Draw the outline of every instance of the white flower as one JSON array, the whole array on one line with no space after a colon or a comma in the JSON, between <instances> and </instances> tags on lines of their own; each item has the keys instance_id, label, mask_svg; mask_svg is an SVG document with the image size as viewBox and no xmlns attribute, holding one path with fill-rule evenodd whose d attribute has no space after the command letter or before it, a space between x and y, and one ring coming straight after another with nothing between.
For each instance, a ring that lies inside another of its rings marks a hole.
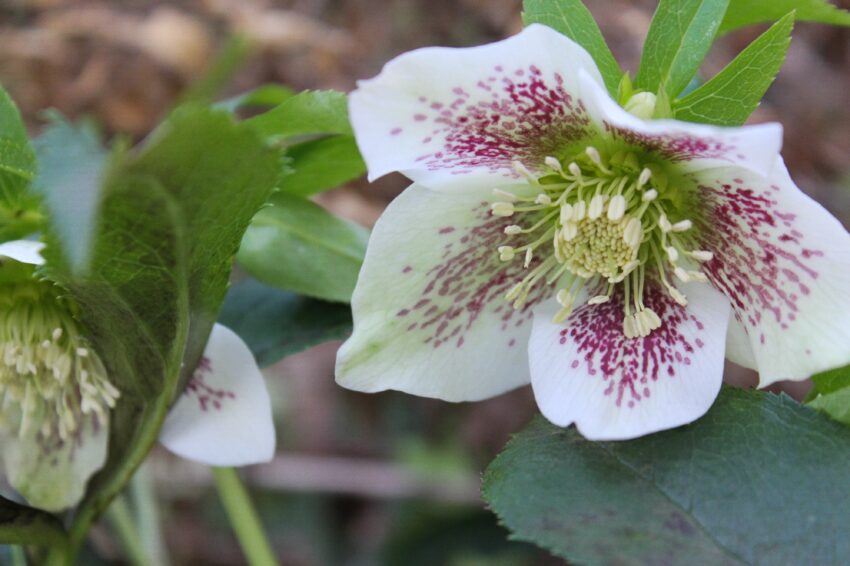
<instances>
[{"instance_id":1,"label":"white flower","mask_svg":"<svg viewBox=\"0 0 850 566\"><path fill-rule=\"evenodd\" d=\"M33 266L44 263L40 254L43 244L29 241L13 241L0 244L0 429L1 455L9 483L33 506L55 512L73 506L83 495L88 478L104 464L107 454L109 417L121 394L111 381L99 356L89 345L67 299L61 297L53 283L33 277ZM172 408L161 431L160 442L175 454L214 466L236 466L268 461L274 454L275 439L270 400L261 374L247 346L230 330L217 324L212 332L199 367L184 393Z\"/></svg>"},{"instance_id":2,"label":"white flower","mask_svg":"<svg viewBox=\"0 0 850 566\"><path fill-rule=\"evenodd\" d=\"M759 371L762 387L781 379L797 379L850 362L850 237L838 222L794 185L779 155L782 128L777 124L724 128L666 120L647 121L625 111L610 98L588 52L547 27L532 25L516 36L494 44L465 49L429 48L407 53L388 63L378 77L360 83L350 100L350 118L371 179L397 170L414 181L388 208L375 227L353 301L355 332L338 353L337 379L343 386L364 391L392 389L453 401L479 400L530 382L543 415L560 426L574 424L590 439L626 439L691 422L709 409L721 385L724 357ZM651 96L634 105L647 115Z\"/></svg>"}]
</instances>

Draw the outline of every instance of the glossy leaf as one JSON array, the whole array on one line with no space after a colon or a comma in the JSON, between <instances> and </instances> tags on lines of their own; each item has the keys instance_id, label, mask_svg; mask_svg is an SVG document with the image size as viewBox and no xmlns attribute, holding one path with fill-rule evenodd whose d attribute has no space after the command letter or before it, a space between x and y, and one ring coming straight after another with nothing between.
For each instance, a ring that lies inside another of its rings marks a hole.
<instances>
[{"instance_id":1,"label":"glossy leaf","mask_svg":"<svg viewBox=\"0 0 850 566\"><path fill-rule=\"evenodd\" d=\"M263 136L269 139L291 140L293 138L302 138L319 135L353 134L348 119L346 94L335 91L305 91L287 99L272 110L250 119L245 122Z\"/></svg>"},{"instance_id":2,"label":"glossy leaf","mask_svg":"<svg viewBox=\"0 0 850 566\"><path fill-rule=\"evenodd\" d=\"M248 278L235 284L229 291L219 317L219 321L233 330L246 342L261 367L269 366L284 357L328 341L343 339L350 334L352 326L349 306L312 299L265 285L255 280Z\"/></svg>"},{"instance_id":3,"label":"glossy leaf","mask_svg":"<svg viewBox=\"0 0 850 566\"><path fill-rule=\"evenodd\" d=\"M746 26L757 23L779 20L791 11L796 11L796 20L801 21L806 21L845 26L850 26L850 12L839 8L827 0L730 0L729 8L720 27L720 33L725 33Z\"/></svg>"},{"instance_id":4,"label":"glossy leaf","mask_svg":"<svg viewBox=\"0 0 850 566\"><path fill-rule=\"evenodd\" d=\"M281 181L281 191L291 194L306 197L328 189L332 189L346 182L359 177L365 173L366 167L352 135L339 135L294 145L287 151L288 161L287 171Z\"/></svg>"},{"instance_id":5,"label":"glossy leaf","mask_svg":"<svg viewBox=\"0 0 850 566\"><path fill-rule=\"evenodd\" d=\"M489 467L484 478L484 497L517 539L533 542L572 562L586 565L701 564L840 564L850 555L850 539L845 536L850 519L850 430L783 395L725 388L708 414L693 424L626 442L587 442L574 429L562 430L539 418L514 438Z\"/></svg>"},{"instance_id":6,"label":"glossy leaf","mask_svg":"<svg viewBox=\"0 0 850 566\"><path fill-rule=\"evenodd\" d=\"M827 414L832 418L850 427L850 366L846 367L838 368L812 376L813 388L807 400L808 405Z\"/></svg>"},{"instance_id":7,"label":"glossy leaf","mask_svg":"<svg viewBox=\"0 0 850 566\"><path fill-rule=\"evenodd\" d=\"M27 134L18 109L6 91L0 86L0 242L20 238L38 229L41 217L38 211L39 201L28 188L36 172L35 156L28 139Z\"/></svg>"},{"instance_id":8,"label":"glossy leaf","mask_svg":"<svg viewBox=\"0 0 850 566\"><path fill-rule=\"evenodd\" d=\"M283 86L272 84L267 84L252 90L216 103L215 108L233 112L241 109L250 108L275 107L295 95L292 90Z\"/></svg>"},{"instance_id":9,"label":"glossy leaf","mask_svg":"<svg viewBox=\"0 0 850 566\"><path fill-rule=\"evenodd\" d=\"M524 0L523 5L523 20L526 25L537 23L546 25L558 31L584 47L591 55L599 68L609 93L615 96L622 74L620 67L610 50L601 32L592 15L581 0Z\"/></svg>"},{"instance_id":10,"label":"glossy leaf","mask_svg":"<svg viewBox=\"0 0 850 566\"><path fill-rule=\"evenodd\" d=\"M652 21L645 41L639 70L635 79L635 86L646 91L655 92L662 88L672 99L684 89L695 75L712 44L729 0L660 0Z\"/></svg>"},{"instance_id":11,"label":"glossy leaf","mask_svg":"<svg viewBox=\"0 0 850 566\"><path fill-rule=\"evenodd\" d=\"M89 337L104 362L112 381L123 393L110 425L110 452L106 466L93 480L71 530L72 544L78 547L92 521L124 486L153 445L168 407L196 366L225 295L233 257L243 233L255 211L265 202L278 178L278 158L251 129L234 123L227 113L187 107L174 113L139 152L116 157L104 179L89 268L79 275L69 268L64 240L53 229L48 240L46 274L63 285L80 306L80 319L89 329ZM51 209L52 226L75 223L77 209ZM62 191L62 183L45 186L45 190ZM63 179L60 168L46 178Z\"/></svg>"},{"instance_id":12,"label":"glossy leaf","mask_svg":"<svg viewBox=\"0 0 850 566\"><path fill-rule=\"evenodd\" d=\"M239 263L245 270L260 281L276 287L327 300L349 302L365 252L369 232L361 227L335 217L314 203L302 198L278 192L271 200L273 206L265 208L256 215L244 237L238 256Z\"/></svg>"},{"instance_id":13,"label":"glossy leaf","mask_svg":"<svg viewBox=\"0 0 850 566\"><path fill-rule=\"evenodd\" d=\"M742 125L758 105L783 64L790 43L794 20L794 14L789 14L781 19L754 41L720 72L710 80L677 102L675 106L675 118L682 120L728 126Z\"/></svg>"}]
</instances>

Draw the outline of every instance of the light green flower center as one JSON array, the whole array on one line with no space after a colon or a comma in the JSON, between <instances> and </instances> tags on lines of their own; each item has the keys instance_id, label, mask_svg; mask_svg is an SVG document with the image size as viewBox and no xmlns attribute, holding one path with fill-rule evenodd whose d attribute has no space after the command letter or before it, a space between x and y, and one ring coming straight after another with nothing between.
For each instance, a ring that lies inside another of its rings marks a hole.
<instances>
[{"instance_id":1,"label":"light green flower center","mask_svg":"<svg viewBox=\"0 0 850 566\"><path fill-rule=\"evenodd\" d=\"M106 424L108 410L113 408L120 393L109 381L102 362L80 333L79 323L73 318L68 301L57 296L57 288L49 282L33 280L3 284L0 303L0 425L22 437L34 433L47 442L72 440L80 431L86 418L93 417L101 424Z\"/></svg>"},{"instance_id":2,"label":"light green flower center","mask_svg":"<svg viewBox=\"0 0 850 566\"><path fill-rule=\"evenodd\" d=\"M492 215L503 217L522 216L527 225L513 224L504 229L510 240L497 248L500 258L504 262L520 260L529 271L506 295L517 309L525 303L533 287L539 284L558 285L557 298L562 307L553 320L561 323L572 311L580 291L586 286L600 293L589 299L591 305L610 301L616 285L622 285L625 298L624 334L629 338L646 336L661 325L660 317L643 303L647 276L656 277L677 303L687 305L686 298L672 282L674 278L684 282L706 280L705 274L694 268L696 263L711 260L711 252L693 249L696 241L693 220L681 217L682 203L690 202L686 189L669 182L664 169L652 161L642 162L637 153L623 149L606 156L590 145L585 151L567 163L553 157L546 157L544 174L536 176L521 164L515 163L516 170L526 177L535 194L527 197L496 189L497 200L492 205Z\"/></svg>"}]
</instances>

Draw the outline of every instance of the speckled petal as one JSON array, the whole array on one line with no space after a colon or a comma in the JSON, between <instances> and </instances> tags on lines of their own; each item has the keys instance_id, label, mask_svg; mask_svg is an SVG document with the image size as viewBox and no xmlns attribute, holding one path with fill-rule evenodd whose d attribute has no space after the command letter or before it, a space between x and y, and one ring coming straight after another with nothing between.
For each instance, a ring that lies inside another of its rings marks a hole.
<instances>
[{"instance_id":1,"label":"speckled petal","mask_svg":"<svg viewBox=\"0 0 850 566\"><path fill-rule=\"evenodd\" d=\"M472 186L477 181L492 183L482 172L489 173L502 182L522 181L511 168L511 161L520 160L531 169L542 167L545 157L586 136L589 123L576 75L582 68L588 77L602 85L602 79L590 55L580 46L554 30L540 25L530 25L517 35L496 43L470 48L425 48L406 53L390 61L376 78L360 82L350 97L350 115L358 144L368 166L370 181L392 171L400 171L415 181L433 188L454 189Z\"/></svg>"},{"instance_id":2,"label":"speckled petal","mask_svg":"<svg viewBox=\"0 0 850 566\"><path fill-rule=\"evenodd\" d=\"M760 387L784 379L803 379L815 373L850 363L850 234L821 206L798 189L780 159L768 178L737 168L706 170L701 175L701 191L711 210L703 247L714 251L714 259L704 265L704 270L714 285L730 298L737 319L746 331L760 376Z\"/></svg>"},{"instance_id":3,"label":"speckled petal","mask_svg":"<svg viewBox=\"0 0 850 566\"><path fill-rule=\"evenodd\" d=\"M662 320L662 326L643 338L628 339L624 336L622 294L606 304L580 306L562 325L551 323L551 315L558 307L548 303L535 311L534 328L529 345L532 388L540 410L549 420L560 426L574 424L586 438L593 440L624 440L693 422L707 411L718 394L722 380L725 336L729 314L728 300L705 283L681 285L689 300L688 308L679 306L662 290L650 287L645 294L646 305L654 310Z\"/></svg>"},{"instance_id":4,"label":"speckled petal","mask_svg":"<svg viewBox=\"0 0 850 566\"><path fill-rule=\"evenodd\" d=\"M477 400L492 396L529 382L526 347L531 328L531 307L553 292L549 286L533 292L524 307L515 311L503 296L521 279L522 262L501 263L496 248L510 238L503 233L505 226L521 221L517 214L510 218L495 218L490 213L491 192L437 192L414 183L392 202L375 226L352 302L355 332L340 350L337 361L337 381L343 386L360 391L373 392L391 389L452 401Z\"/></svg>"}]
</instances>

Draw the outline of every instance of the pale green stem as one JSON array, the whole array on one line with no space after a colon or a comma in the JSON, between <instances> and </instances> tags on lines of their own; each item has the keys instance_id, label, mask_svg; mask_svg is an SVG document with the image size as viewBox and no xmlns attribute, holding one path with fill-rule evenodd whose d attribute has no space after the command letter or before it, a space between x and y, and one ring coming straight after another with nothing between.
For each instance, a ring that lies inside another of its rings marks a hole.
<instances>
[{"instance_id":1,"label":"pale green stem","mask_svg":"<svg viewBox=\"0 0 850 566\"><path fill-rule=\"evenodd\" d=\"M25 550L23 546L10 546L11 562L12 566L27 566L27 562Z\"/></svg>"},{"instance_id":2,"label":"pale green stem","mask_svg":"<svg viewBox=\"0 0 850 566\"><path fill-rule=\"evenodd\" d=\"M122 542L125 551L130 562L136 566L151 566L154 564L148 556L143 542L140 536L126 500L125 496L120 496L113 501L107 512L107 516L116 534Z\"/></svg>"},{"instance_id":3,"label":"pale green stem","mask_svg":"<svg viewBox=\"0 0 850 566\"><path fill-rule=\"evenodd\" d=\"M234 468L212 468L220 498L244 553L251 566L271 566L279 564L276 559L264 532L257 513L244 486Z\"/></svg>"},{"instance_id":4,"label":"pale green stem","mask_svg":"<svg viewBox=\"0 0 850 566\"><path fill-rule=\"evenodd\" d=\"M162 536L160 516L155 491L149 471L150 464L146 462L139 469L130 484L136 511L136 518L139 529L139 534L151 560L159 566L168 566L170 562L166 546Z\"/></svg>"}]
</instances>

